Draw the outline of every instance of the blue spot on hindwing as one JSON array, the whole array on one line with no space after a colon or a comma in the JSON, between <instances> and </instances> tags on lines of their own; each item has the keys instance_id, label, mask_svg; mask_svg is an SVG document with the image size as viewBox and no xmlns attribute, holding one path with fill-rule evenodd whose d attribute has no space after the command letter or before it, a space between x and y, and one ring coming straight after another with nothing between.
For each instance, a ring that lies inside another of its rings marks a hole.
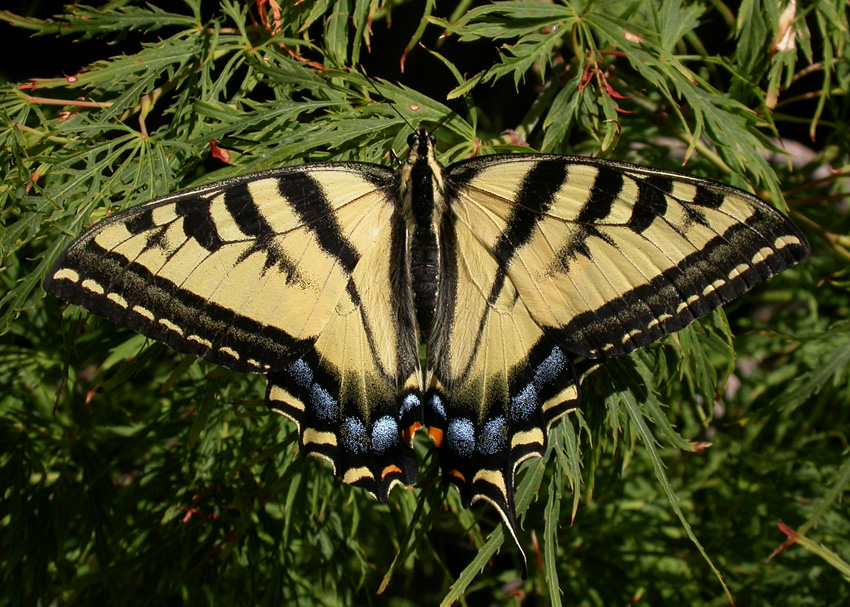
<instances>
[{"instance_id":1,"label":"blue spot on hindwing","mask_svg":"<svg viewBox=\"0 0 850 607\"><path fill-rule=\"evenodd\" d=\"M313 384L310 393L310 405L317 418L326 421L336 421L338 413L338 402L331 396L329 392L317 384Z\"/></svg>"},{"instance_id":2,"label":"blue spot on hindwing","mask_svg":"<svg viewBox=\"0 0 850 607\"><path fill-rule=\"evenodd\" d=\"M446 435L447 444L455 453L463 457L469 457L474 453L475 447L475 429L472 421L465 418L460 418L449 422Z\"/></svg>"},{"instance_id":3,"label":"blue spot on hindwing","mask_svg":"<svg viewBox=\"0 0 850 607\"><path fill-rule=\"evenodd\" d=\"M483 427L479 441L479 452L485 455L496 455L505 448L508 430L506 421L501 415L485 423Z\"/></svg>"},{"instance_id":4,"label":"blue spot on hindwing","mask_svg":"<svg viewBox=\"0 0 850 607\"><path fill-rule=\"evenodd\" d=\"M400 418L410 411L420 407L421 403L419 397L415 394L410 394L406 395L402 401L400 409Z\"/></svg>"},{"instance_id":5,"label":"blue spot on hindwing","mask_svg":"<svg viewBox=\"0 0 850 607\"><path fill-rule=\"evenodd\" d=\"M309 365L302 359L299 359L290 366L288 370L289 374L297 385L305 389L309 388L313 381L313 372Z\"/></svg>"},{"instance_id":6,"label":"blue spot on hindwing","mask_svg":"<svg viewBox=\"0 0 850 607\"><path fill-rule=\"evenodd\" d=\"M543 361L538 366L534 373L534 385L539 388L544 385L554 382L563 371L566 363L566 358L563 352L556 345L549 356Z\"/></svg>"},{"instance_id":7,"label":"blue spot on hindwing","mask_svg":"<svg viewBox=\"0 0 850 607\"><path fill-rule=\"evenodd\" d=\"M523 388L517 395L511 398L510 413L511 420L518 421L528 418L540 404L537 398L537 390L533 382Z\"/></svg>"},{"instance_id":8,"label":"blue spot on hindwing","mask_svg":"<svg viewBox=\"0 0 850 607\"><path fill-rule=\"evenodd\" d=\"M363 422L357 418L347 417L341 425L339 435L340 443L345 450L352 454L356 455L364 453L368 450L369 444L369 439Z\"/></svg>"},{"instance_id":9,"label":"blue spot on hindwing","mask_svg":"<svg viewBox=\"0 0 850 607\"><path fill-rule=\"evenodd\" d=\"M389 416L384 416L376 421L373 425L372 430L372 449L378 453L383 453L387 451L397 443L399 433L397 421Z\"/></svg>"},{"instance_id":10,"label":"blue spot on hindwing","mask_svg":"<svg viewBox=\"0 0 850 607\"><path fill-rule=\"evenodd\" d=\"M445 419L446 418L446 414L444 406L442 400L438 394L432 394L429 399L428 406L435 412Z\"/></svg>"},{"instance_id":11,"label":"blue spot on hindwing","mask_svg":"<svg viewBox=\"0 0 850 607\"><path fill-rule=\"evenodd\" d=\"M532 381L519 391L517 395L511 398L510 414L511 420L518 421L528 418L539 405L539 394L544 387L557 381L566 368L567 360L562 350L555 345L548 357L538 364L534 371Z\"/></svg>"}]
</instances>

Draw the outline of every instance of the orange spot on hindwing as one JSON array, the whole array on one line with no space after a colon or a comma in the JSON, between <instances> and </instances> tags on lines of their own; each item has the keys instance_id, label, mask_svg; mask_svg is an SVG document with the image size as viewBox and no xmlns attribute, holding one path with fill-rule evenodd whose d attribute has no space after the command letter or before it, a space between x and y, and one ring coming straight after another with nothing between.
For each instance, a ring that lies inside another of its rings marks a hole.
<instances>
[{"instance_id":1,"label":"orange spot on hindwing","mask_svg":"<svg viewBox=\"0 0 850 607\"><path fill-rule=\"evenodd\" d=\"M465 478L461 472L455 469L454 469L447 471L447 475L450 476L454 477L460 481L460 482L465 484L466 482Z\"/></svg>"},{"instance_id":2,"label":"orange spot on hindwing","mask_svg":"<svg viewBox=\"0 0 850 607\"><path fill-rule=\"evenodd\" d=\"M401 470L397 465L391 464L383 469L381 473L381 478L386 478L389 474L397 473L401 474Z\"/></svg>"},{"instance_id":3,"label":"orange spot on hindwing","mask_svg":"<svg viewBox=\"0 0 850 607\"><path fill-rule=\"evenodd\" d=\"M404 441L408 446L412 448L413 444L413 439L416 432L423 425L419 422L415 422L408 427L402 430L401 434Z\"/></svg>"}]
</instances>

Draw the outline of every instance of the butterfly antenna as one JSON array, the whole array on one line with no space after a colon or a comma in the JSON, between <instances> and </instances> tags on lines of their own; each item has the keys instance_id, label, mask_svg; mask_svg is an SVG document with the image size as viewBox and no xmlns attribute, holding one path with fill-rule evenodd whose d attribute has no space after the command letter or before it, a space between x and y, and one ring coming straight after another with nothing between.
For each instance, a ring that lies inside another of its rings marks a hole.
<instances>
[{"instance_id":1,"label":"butterfly antenna","mask_svg":"<svg viewBox=\"0 0 850 607\"><path fill-rule=\"evenodd\" d=\"M392 103L387 100L386 96L381 93L374 82L366 73L362 66L357 66L358 71L361 73L376 93L387 101L388 105L402 120L411 130L412 132L416 132L417 129L412 126L412 125Z\"/></svg>"},{"instance_id":2,"label":"butterfly antenna","mask_svg":"<svg viewBox=\"0 0 850 607\"><path fill-rule=\"evenodd\" d=\"M440 128L453 116L458 113L458 108L460 103L464 101L463 98L457 98L455 102L451 108L449 113L431 130L431 133L435 133Z\"/></svg>"}]
</instances>

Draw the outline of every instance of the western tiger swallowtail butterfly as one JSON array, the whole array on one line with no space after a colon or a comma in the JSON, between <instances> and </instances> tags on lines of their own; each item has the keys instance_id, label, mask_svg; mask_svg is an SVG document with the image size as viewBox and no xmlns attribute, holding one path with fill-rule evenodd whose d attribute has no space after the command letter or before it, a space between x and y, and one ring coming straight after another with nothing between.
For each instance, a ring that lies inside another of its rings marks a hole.
<instances>
[{"instance_id":1,"label":"western tiger swallowtail butterfly","mask_svg":"<svg viewBox=\"0 0 850 607\"><path fill-rule=\"evenodd\" d=\"M520 462L544 454L551 425L578 405L581 376L601 358L624 355L682 327L808 256L807 240L791 222L753 195L716 182L630 164L577 157L531 154L481 156L442 167L435 158L435 136L421 129L408 136L409 155L396 171L376 164L342 162L289 167L222 181L147 202L105 219L77 238L58 258L46 278L45 291L189 354L237 371L266 375L268 407L296 423L301 452L328 460L343 483L361 487L383 502L395 485L412 485L418 476L412 437L423 426L436 446L444 477L459 490L465 506L482 499L495 506L516 541L514 478Z\"/></svg>"}]
</instances>

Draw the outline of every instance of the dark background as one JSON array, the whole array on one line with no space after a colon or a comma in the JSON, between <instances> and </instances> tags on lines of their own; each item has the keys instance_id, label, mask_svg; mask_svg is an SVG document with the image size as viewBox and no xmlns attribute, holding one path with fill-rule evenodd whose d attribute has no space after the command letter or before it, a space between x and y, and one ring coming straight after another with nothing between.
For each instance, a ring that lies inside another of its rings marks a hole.
<instances>
[{"instance_id":1,"label":"dark background","mask_svg":"<svg viewBox=\"0 0 850 607\"><path fill-rule=\"evenodd\" d=\"M48 78L74 74L105 55L132 54L138 51L144 34L137 32L117 41L107 35L98 39L83 39L79 36L33 36L24 29L0 21L0 80L23 82L30 78ZM447 93L456 86L455 80L438 59L418 45L408 55L403 74L398 60L417 28L423 12L404 6L392 12L390 28L385 20L376 20L372 26L371 50L362 52L362 66L370 76L398 82L438 100L445 100ZM494 84L480 85L473 93L477 107L489 118L499 122L495 125L498 130L514 128L528 110L535 96L535 82L521 82L516 87L507 77ZM419 44L450 56L465 77L470 77L493 66L498 60L499 54L489 41L459 44L455 36L441 38L438 27L430 25ZM815 111L816 99L798 101L782 109L783 114L802 119L798 126L789 120L782 124L781 136L820 149L820 138L810 141L807 120ZM21 16L45 19L59 15L68 3L55 0L34 1L14 0L2 2L2 9ZM716 28L711 19L702 22L698 32L709 54L722 56L733 52L735 41L705 34ZM803 77L783 92L780 101L819 87ZM433 17L448 18L454 9L454 3L439 2L432 13ZM188 7L181 2L174 2L169 10L188 15ZM456 103L450 107L463 112L463 103ZM738 3L730 2L726 5L735 13ZM170 33L165 28L159 31L164 38ZM503 100L511 98L516 101L506 106ZM252 14L257 15L254 3L250 1ZM719 19L717 13L709 12L707 16ZM209 3L210 8L218 10L217 4ZM814 39L811 46L817 46L820 42ZM313 28L322 28L318 22Z\"/></svg>"}]
</instances>

